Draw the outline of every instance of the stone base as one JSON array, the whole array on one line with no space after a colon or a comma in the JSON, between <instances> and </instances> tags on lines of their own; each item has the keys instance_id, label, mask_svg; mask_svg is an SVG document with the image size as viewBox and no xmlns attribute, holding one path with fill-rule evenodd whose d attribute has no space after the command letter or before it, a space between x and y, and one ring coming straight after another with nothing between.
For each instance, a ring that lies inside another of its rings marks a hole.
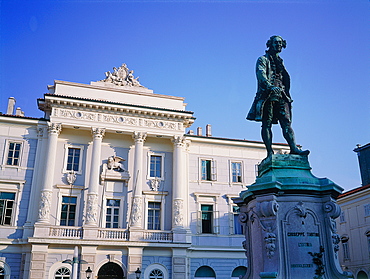
<instances>
[{"instance_id":1,"label":"stone base","mask_svg":"<svg viewBox=\"0 0 370 279\"><path fill-rule=\"evenodd\" d=\"M243 244L248 260L248 272L242 279L276 278L280 279L313 278L348 278L349 274L340 270L338 258L339 237L336 233L335 219L340 215L340 208L336 203L335 198L341 193L342 188L326 178L317 178L312 175L307 156L284 154L276 154L259 164L257 181L249 186L247 190L240 193L241 198L233 200L241 207L240 220L244 227L246 239Z\"/></svg>"}]
</instances>

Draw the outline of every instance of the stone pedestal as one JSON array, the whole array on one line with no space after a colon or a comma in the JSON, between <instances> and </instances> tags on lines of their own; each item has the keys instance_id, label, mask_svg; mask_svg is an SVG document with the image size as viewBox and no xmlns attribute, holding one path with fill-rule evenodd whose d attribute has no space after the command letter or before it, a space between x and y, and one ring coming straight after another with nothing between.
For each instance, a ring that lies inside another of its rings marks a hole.
<instances>
[{"instance_id":1,"label":"stone pedestal","mask_svg":"<svg viewBox=\"0 0 370 279\"><path fill-rule=\"evenodd\" d=\"M240 198L233 200L241 207L240 220L243 224L246 239L243 243L248 261L248 270L243 279L275 278L284 279L309 278L318 279L347 278L351 275L342 271L338 263L339 237L336 233L336 225L335 220L340 214L340 208L336 203L336 199L343 189L328 179L324 178L317 178L312 175L307 156L284 154L278 154L266 159L259 165L258 174L255 183L249 186L247 190L240 193Z\"/></svg>"}]
</instances>

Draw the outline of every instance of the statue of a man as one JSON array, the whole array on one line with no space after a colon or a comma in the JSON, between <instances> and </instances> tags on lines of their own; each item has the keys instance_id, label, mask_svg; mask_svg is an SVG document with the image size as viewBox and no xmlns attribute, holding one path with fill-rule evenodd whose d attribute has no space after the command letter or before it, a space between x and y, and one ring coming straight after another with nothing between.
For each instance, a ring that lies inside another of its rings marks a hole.
<instances>
[{"instance_id":1,"label":"statue of a man","mask_svg":"<svg viewBox=\"0 0 370 279\"><path fill-rule=\"evenodd\" d=\"M289 146L291 154L305 155L309 155L309 150L303 151L296 146L293 130L291 126L291 106L292 100L290 94L290 77L284 66L283 61L279 54L286 46L286 42L281 36L272 36L266 43L268 49L265 55L258 58L256 66L256 73L258 84L258 89L252 106L247 116L248 120L258 121L262 122L261 136L267 150L267 158L274 153L272 147L272 124L280 123L283 135Z\"/></svg>"}]
</instances>

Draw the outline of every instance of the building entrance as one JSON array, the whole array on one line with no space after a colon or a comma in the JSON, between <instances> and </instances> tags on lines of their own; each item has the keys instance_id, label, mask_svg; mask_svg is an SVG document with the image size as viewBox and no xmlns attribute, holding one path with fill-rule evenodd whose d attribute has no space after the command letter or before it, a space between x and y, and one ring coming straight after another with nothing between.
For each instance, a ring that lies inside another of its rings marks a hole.
<instances>
[{"instance_id":1,"label":"building entrance","mask_svg":"<svg viewBox=\"0 0 370 279\"><path fill-rule=\"evenodd\" d=\"M126 278L122 269L118 264L111 262L104 264L99 270L98 275L98 279L126 279Z\"/></svg>"}]
</instances>

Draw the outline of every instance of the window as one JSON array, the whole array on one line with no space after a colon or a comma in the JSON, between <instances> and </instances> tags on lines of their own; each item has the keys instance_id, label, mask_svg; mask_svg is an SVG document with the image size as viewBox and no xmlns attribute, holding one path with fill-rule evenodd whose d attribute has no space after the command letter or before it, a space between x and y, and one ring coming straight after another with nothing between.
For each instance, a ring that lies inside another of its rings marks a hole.
<instances>
[{"instance_id":1,"label":"window","mask_svg":"<svg viewBox=\"0 0 370 279\"><path fill-rule=\"evenodd\" d=\"M240 208L237 206L233 206L233 220L234 234L243 234L243 227L239 222L239 218Z\"/></svg>"},{"instance_id":2,"label":"window","mask_svg":"<svg viewBox=\"0 0 370 279\"><path fill-rule=\"evenodd\" d=\"M0 279L4 279L6 274L4 268L2 267L0 267Z\"/></svg>"},{"instance_id":3,"label":"window","mask_svg":"<svg viewBox=\"0 0 370 279\"><path fill-rule=\"evenodd\" d=\"M343 235L341 238L343 250L343 259L346 260L350 260L349 248L349 244L348 243L349 237L347 235Z\"/></svg>"},{"instance_id":4,"label":"window","mask_svg":"<svg viewBox=\"0 0 370 279\"><path fill-rule=\"evenodd\" d=\"M366 217L370 216L370 204L366 204L364 205L365 217Z\"/></svg>"},{"instance_id":5,"label":"window","mask_svg":"<svg viewBox=\"0 0 370 279\"><path fill-rule=\"evenodd\" d=\"M68 148L67 163L66 170L69 171L79 171L80 152L81 152L80 148Z\"/></svg>"},{"instance_id":6,"label":"window","mask_svg":"<svg viewBox=\"0 0 370 279\"><path fill-rule=\"evenodd\" d=\"M232 183L242 183L242 173L241 162L232 162L231 165Z\"/></svg>"},{"instance_id":7,"label":"window","mask_svg":"<svg viewBox=\"0 0 370 279\"><path fill-rule=\"evenodd\" d=\"M118 199L107 199L106 204L106 228L118 228L119 226L119 220L120 204L120 200Z\"/></svg>"},{"instance_id":8,"label":"window","mask_svg":"<svg viewBox=\"0 0 370 279\"><path fill-rule=\"evenodd\" d=\"M246 274L247 270L247 268L243 266L238 266L240 267L235 268L232 273L232 279L237 279L241 278L238 276L244 276Z\"/></svg>"},{"instance_id":9,"label":"window","mask_svg":"<svg viewBox=\"0 0 370 279\"><path fill-rule=\"evenodd\" d=\"M77 197L66 196L62 196L62 205L61 212L60 225L63 226L74 226L75 224L76 209Z\"/></svg>"},{"instance_id":10,"label":"window","mask_svg":"<svg viewBox=\"0 0 370 279\"><path fill-rule=\"evenodd\" d=\"M70 270L68 268L64 267L63 267L59 269L58 269L55 274L55 279L69 279L71 274Z\"/></svg>"},{"instance_id":11,"label":"window","mask_svg":"<svg viewBox=\"0 0 370 279\"><path fill-rule=\"evenodd\" d=\"M22 143L13 142L9 142L8 149L8 154L6 163L7 165L18 166L20 163L20 156Z\"/></svg>"},{"instance_id":12,"label":"window","mask_svg":"<svg viewBox=\"0 0 370 279\"><path fill-rule=\"evenodd\" d=\"M164 277L164 276L162 271L158 269L155 269L151 271L149 277L149 279L163 279Z\"/></svg>"},{"instance_id":13,"label":"window","mask_svg":"<svg viewBox=\"0 0 370 279\"><path fill-rule=\"evenodd\" d=\"M162 154L156 153L157 154L152 153L148 153L149 158L148 159L148 179L152 178L156 178L163 179L164 177L164 155L166 154Z\"/></svg>"},{"instance_id":14,"label":"window","mask_svg":"<svg viewBox=\"0 0 370 279\"><path fill-rule=\"evenodd\" d=\"M368 232L367 230L365 234L367 238L368 253L370 259L370 230L368 230Z\"/></svg>"},{"instance_id":15,"label":"window","mask_svg":"<svg viewBox=\"0 0 370 279\"><path fill-rule=\"evenodd\" d=\"M15 193L5 192L0 192L0 225L11 225L12 223L12 219L15 201Z\"/></svg>"},{"instance_id":16,"label":"window","mask_svg":"<svg viewBox=\"0 0 370 279\"><path fill-rule=\"evenodd\" d=\"M65 158L63 170L64 173L68 173L72 171L76 173L81 174L82 170L82 159L84 146L71 145L67 144L69 145L65 145Z\"/></svg>"},{"instance_id":17,"label":"window","mask_svg":"<svg viewBox=\"0 0 370 279\"><path fill-rule=\"evenodd\" d=\"M343 211L341 211L340 217L340 221L341 223L346 222L345 216L345 212Z\"/></svg>"},{"instance_id":18,"label":"window","mask_svg":"<svg viewBox=\"0 0 370 279\"><path fill-rule=\"evenodd\" d=\"M216 278L216 275L213 269L207 266L202 266L197 269L195 273L195 278L202 278L206 279Z\"/></svg>"},{"instance_id":19,"label":"window","mask_svg":"<svg viewBox=\"0 0 370 279\"><path fill-rule=\"evenodd\" d=\"M147 229L150 230L160 230L161 228L160 229L161 204L160 202L148 202L148 216Z\"/></svg>"},{"instance_id":20,"label":"window","mask_svg":"<svg viewBox=\"0 0 370 279\"><path fill-rule=\"evenodd\" d=\"M201 180L210 181L215 181L216 179L216 162L212 160L201 160Z\"/></svg>"},{"instance_id":21,"label":"window","mask_svg":"<svg viewBox=\"0 0 370 279\"><path fill-rule=\"evenodd\" d=\"M201 205L201 228L202 226L201 232L204 233L213 233L213 205Z\"/></svg>"}]
</instances>

